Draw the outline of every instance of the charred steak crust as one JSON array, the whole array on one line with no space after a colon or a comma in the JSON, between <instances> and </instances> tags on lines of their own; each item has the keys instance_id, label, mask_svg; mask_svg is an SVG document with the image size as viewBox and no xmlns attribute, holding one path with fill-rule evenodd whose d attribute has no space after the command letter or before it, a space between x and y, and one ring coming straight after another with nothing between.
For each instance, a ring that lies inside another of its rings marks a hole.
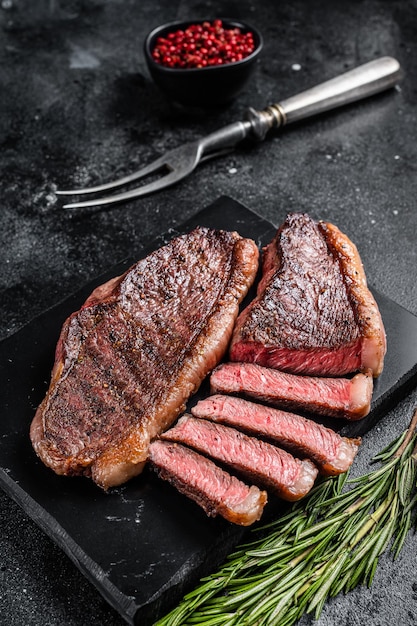
<instances>
[{"instance_id":1,"label":"charred steak crust","mask_svg":"<svg viewBox=\"0 0 417 626\"><path fill-rule=\"evenodd\" d=\"M385 331L376 302L367 286L364 270L356 247L339 229L329 223L313 221L307 214L294 213L288 216L271 243L264 249L262 278L259 284L256 297L239 316L233 334L229 357L234 361L249 361L290 372L314 375L343 375L354 371L371 369L375 377L381 373L386 347Z\"/></svg>"},{"instance_id":2,"label":"charred steak crust","mask_svg":"<svg viewBox=\"0 0 417 626\"><path fill-rule=\"evenodd\" d=\"M32 422L30 434L34 449L43 462L60 475L91 475L95 482L104 488L120 484L140 472L147 458L149 441L171 424L183 409L185 402L220 360L227 348L240 303L253 281L257 271L258 251L254 242L235 233L199 227L187 234L179 236L138 262L123 275L108 282L94 291L79 311L70 316L64 324L59 340L49 389Z\"/></svg>"},{"instance_id":3,"label":"charred steak crust","mask_svg":"<svg viewBox=\"0 0 417 626\"><path fill-rule=\"evenodd\" d=\"M168 481L182 493L200 505L209 517L220 515L229 521L242 526L247 526L260 519L267 500L267 493L254 486L247 485L218 466L211 460L186 447L179 444L155 439L150 445L150 463L161 478Z\"/></svg>"},{"instance_id":4,"label":"charred steak crust","mask_svg":"<svg viewBox=\"0 0 417 626\"><path fill-rule=\"evenodd\" d=\"M357 249L353 242L334 225L320 220L318 225L330 251L338 261L348 290L349 297L362 340L361 353L362 358L360 368L364 370L371 369L375 378L382 373L385 354L387 348L386 335L381 315L376 301L368 287L365 271Z\"/></svg>"}]
</instances>

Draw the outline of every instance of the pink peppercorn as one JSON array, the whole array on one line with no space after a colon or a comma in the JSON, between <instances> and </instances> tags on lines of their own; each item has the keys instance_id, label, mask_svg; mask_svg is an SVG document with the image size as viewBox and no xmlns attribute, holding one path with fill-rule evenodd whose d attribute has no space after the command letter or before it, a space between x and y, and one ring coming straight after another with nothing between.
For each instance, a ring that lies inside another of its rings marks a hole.
<instances>
[{"instance_id":1,"label":"pink peppercorn","mask_svg":"<svg viewBox=\"0 0 417 626\"><path fill-rule=\"evenodd\" d=\"M155 62L170 68L179 68L186 69L228 64L242 60L251 54L256 49L252 32L242 33L239 28L224 28L221 20L215 20L211 23L206 21L201 24L192 24L184 30L180 29L176 31L169 33L164 37L158 37L156 44L152 52L152 56Z\"/></svg>"}]
</instances>

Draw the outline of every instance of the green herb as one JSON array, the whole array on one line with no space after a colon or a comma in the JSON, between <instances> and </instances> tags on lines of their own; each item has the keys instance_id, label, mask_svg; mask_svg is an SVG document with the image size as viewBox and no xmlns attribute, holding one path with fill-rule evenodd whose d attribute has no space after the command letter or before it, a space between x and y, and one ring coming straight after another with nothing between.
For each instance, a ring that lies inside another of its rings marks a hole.
<instances>
[{"instance_id":1,"label":"green herb","mask_svg":"<svg viewBox=\"0 0 417 626\"><path fill-rule=\"evenodd\" d=\"M361 584L371 585L380 555L388 548L397 556L412 525L416 498L417 460L417 409L409 428L395 441L377 455L374 460L381 464L378 468L358 478L347 480L347 474L324 480L316 485L308 497L294 504L284 516L271 523L250 531L252 541L237 548L218 572L202 579L196 589L189 593L176 608L154 626L267 626L291 626L305 613L313 613L317 619L327 599Z\"/></svg>"}]
</instances>

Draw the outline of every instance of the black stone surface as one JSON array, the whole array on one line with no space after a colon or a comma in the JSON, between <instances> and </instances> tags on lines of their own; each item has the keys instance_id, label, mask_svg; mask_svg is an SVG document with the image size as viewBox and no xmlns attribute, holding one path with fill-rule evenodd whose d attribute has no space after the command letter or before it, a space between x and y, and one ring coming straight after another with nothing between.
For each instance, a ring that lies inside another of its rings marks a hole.
<instances>
[{"instance_id":1,"label":"black stone surface","mask_svg":"<svg viewBox=\"0 0 417 626\"><path fill-rule=\"evenodd\" d=\"M382 294L417 315L416 246L417 149L416 88L417 9L413 0L318 1L310 4L307 0L203 2L108 0L3 0L0 5L0 164L1 168L0 247L0 337L6 338L37 315L143 247L163 230L174 228L222 195L230 195L278 226L289 210L307 210L313 217L333 221L354 240L359 249L371 284ZM260 108L369 60L387 54L397 57L406 73L399 89L289 128L254 147L245 146L219 160L206 163L189 178L168 191L104 211L64 212L54 193L55 188L91 184L125 174L171 147L241 118L248 105ZM253 22L262 32L266 44L252 82L232 105L219 111L186 111L170 106L149 79L142 54L143 36L158 23L210 13ZM7 625L46 625L123 624L120 618L64 554L8 496L0 491L0 623ZM360 589L327 603L318 626L416 624L417 618L416 535L409 534L403 554L395 561L383 557L371 589ZM373 454L405 428L417 400L417 392L413 388L366 434L354 471L365 472ZM300 623L312 623L307 616Z\"/></svg>"}]
</instances>

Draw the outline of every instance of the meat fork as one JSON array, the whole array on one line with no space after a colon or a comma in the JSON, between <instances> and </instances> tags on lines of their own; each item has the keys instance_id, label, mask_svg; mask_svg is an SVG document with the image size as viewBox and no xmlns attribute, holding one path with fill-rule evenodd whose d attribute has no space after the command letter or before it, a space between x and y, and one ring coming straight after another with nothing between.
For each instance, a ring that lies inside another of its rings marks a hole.
<instances>
[{"instance_id":1,"label":"meat fork","mask_svg":"<svg viewBox=\"0 0 417 626\"><path fill-rule=\"evenodd\" d=\"M99 193L114 189L159 172L165 169L167 173L156 180L133 189L103 197L67 204L62 207L71 209L107 205L120 202L147 195L173 185L191 173L199 163L219 156L231 150L247 137L262 141L269 131L285 125L367 97L392 87L400 80L402 73L398 61L391 57L381 57L280 102L269 106L260 112L250 107L243 121L234 122L206 136L184 144L170 151L138 171L114 181L88 188L56 191L57 195L78 195Z\"/></svg>"}]
</instances>

